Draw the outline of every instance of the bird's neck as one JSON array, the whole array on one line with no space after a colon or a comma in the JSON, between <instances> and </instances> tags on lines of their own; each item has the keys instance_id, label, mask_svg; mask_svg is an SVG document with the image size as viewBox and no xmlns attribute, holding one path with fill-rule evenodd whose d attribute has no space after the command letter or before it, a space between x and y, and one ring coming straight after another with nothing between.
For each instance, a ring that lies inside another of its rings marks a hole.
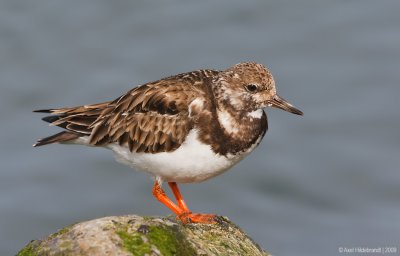
<instances>
[{"instance_id":1,"label":"bird's neck","mask_svg":"<svg viewBox=\"0 0 400 256\"><path fill-rule=\"evenodd\" d=\"M230 153L233 154L244 152L255 144L260 142L260 140L267 130L267 118L265 113L263 110L259 110L251 112L237 111L219 106L211 111L211 115L207 118L205 118L203 122L199 123L200 139L209 144L211 144L214 151L219 154L225 155ZM207 134L213 134L211 136Z\"/></svg>"}]
</instances>

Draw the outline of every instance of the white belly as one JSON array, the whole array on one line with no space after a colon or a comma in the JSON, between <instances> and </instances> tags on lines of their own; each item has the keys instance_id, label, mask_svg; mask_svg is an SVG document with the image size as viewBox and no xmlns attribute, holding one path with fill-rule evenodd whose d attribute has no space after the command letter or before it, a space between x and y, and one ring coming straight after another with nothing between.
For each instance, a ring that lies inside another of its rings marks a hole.
<instances>
[{"instance_id":1,"label":"white belly","mask_svg":"<svg viewBox=\"0 0 400 256\"><path fill-rule=\"evenodd\" d=\"M231 167L242 159L254 149L257 143L249 150L239 155L228 155L227 157L220 155L214 153L209 145L204 144L198 140L197 131L193 129L189 133L184 143L179 148L172 152L165 152L152 154L150 153L131 153L128 148L119 146L118 144L112 144L108 146L115 154L117 160L132 167L149 173L156 177L168 182L176 182L185 183L200 182L220 174Z\"/></svg>"}]
</instances>

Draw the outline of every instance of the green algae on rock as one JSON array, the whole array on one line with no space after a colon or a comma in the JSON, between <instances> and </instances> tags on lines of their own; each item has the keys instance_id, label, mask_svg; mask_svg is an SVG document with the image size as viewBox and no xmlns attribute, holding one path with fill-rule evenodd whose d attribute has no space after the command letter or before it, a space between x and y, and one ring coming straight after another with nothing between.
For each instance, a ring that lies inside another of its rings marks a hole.
<instances>
[{"instance_id":1,"label":"green algae on rock","mask_svg":"<svg viewBox=\"0 0 400 256\"><path fill-rule=\"evenodd\" d=\"M64 228L42 240L32 241L16 255L20 256L56 255L119 255L124 256L158 255L162 256L185 255L269 255L264 251L250 238L244 232L225 217L219 217L218 223L210 225L204 224L193 224L183 225L172 217L143 217L135 215L127 215L125 216L118 216L106 217L80 223Z\"/></svg>"}]
</instances>

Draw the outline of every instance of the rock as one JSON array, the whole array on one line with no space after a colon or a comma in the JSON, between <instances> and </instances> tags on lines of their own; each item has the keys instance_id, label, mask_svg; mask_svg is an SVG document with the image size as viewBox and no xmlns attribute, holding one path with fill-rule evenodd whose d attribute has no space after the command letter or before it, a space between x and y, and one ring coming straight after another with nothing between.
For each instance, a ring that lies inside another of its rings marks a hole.
<instances>
[{"instance_id":1,"label":"rock","mask_svg":"<svg viewBox=\"0 0 400 256\"><path fill-rule=\"evenodd\" d=\"M174 255L253 255L270 255L264 251L239 228L225 217L219 217L218 223L213 225L201 224L193 224L183 225L172 217L143 217L135 215L119 216L106 217L75 224L62 229L42 240L34 240L19 252L17 256L50 255L72 255L76 256L91 255L119 255L123 256L134 255L161 255L165 256Z\"/></svg>"}]
</instances>

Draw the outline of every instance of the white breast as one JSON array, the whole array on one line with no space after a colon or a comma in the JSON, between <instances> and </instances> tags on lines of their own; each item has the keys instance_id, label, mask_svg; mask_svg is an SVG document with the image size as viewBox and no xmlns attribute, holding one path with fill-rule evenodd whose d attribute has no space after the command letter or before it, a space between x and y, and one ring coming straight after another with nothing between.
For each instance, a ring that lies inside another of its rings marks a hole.
<instances>
[{"instance_id":1,"label":"white breast","mask_svg":"<svg viewBox=\"0 0 400 256\"><path fill-rule=\"evenodd\" d=\"M257 143L248 151L238 155L232 155L224 156L214 153L210 146L199 141L197 132L194 128L189 133L184 143L179 148L172 152L164 152L152 154L150 153L131 153L128 148L119 146L118 144L110 144L108 147L113 150L118 161L140 170L150 173L156 177L166 181L173 181L183 183L200 182L213 177L227 170L242 159L254 149Z\"/></svg>"}]
</instances>

